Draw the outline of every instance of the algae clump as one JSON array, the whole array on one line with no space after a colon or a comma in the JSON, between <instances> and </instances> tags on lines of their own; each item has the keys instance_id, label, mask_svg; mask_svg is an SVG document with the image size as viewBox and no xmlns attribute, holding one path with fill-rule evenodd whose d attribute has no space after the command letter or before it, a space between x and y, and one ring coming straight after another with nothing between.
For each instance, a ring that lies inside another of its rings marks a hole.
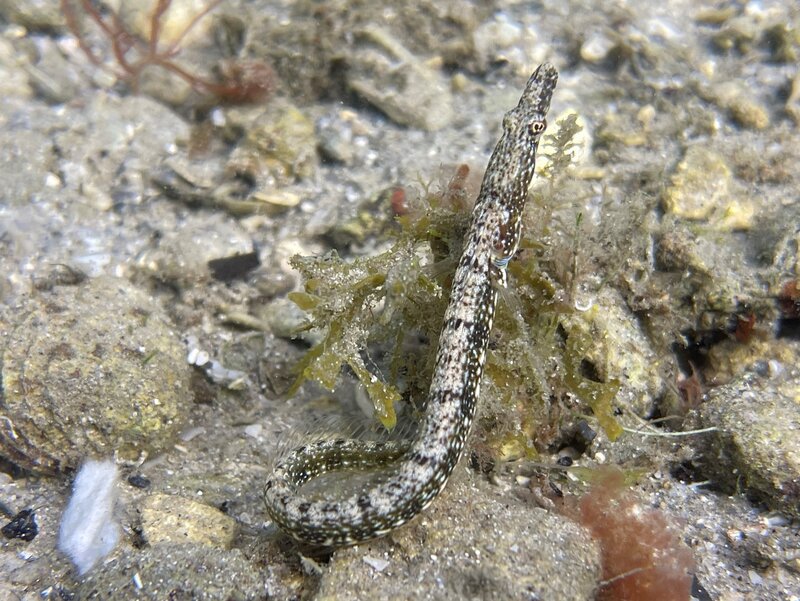
<instances>
[{"instance_id":1,"label":"algae clump","mask_svg":"<svg viewBox=\"0 0 800 601\"><path fill-rule=\"evenodd\" d=\"M294 390L305 380L312 380L332 391L345 364L349 367L368 393L377 417L387 429L396 424L395 405L400 398L424 404L451 282L469 220L471 198L468 167L461 165L448 183L433 191L426 185L418 197L409 199L403 214L396 219L400 227L390 231L391 247L378 255L346 261L333 251L321 257L295 257L292 262L304 278L305 292L292 293L289 298L310 315L310 327L323 331L322 341L311 348L301 362ZM510 286L502 292L486 366L481 431L493 456L534 456L554 439L561 427L565 394L589 406L611 440L622 431L613 414L612 402L620 384L613 379L603 383L586 377L581 366L591 341L583 332L567 330L559 317L576 311L562 299L565 287L542 270L539 258L545 248L539 241L547 226L526 227L519 255L509 266ZM530 195L533 206L549 223L554 193L570 167L574 137L580 130L574 114L560 121L549 142L553 149L544 172L545 184ZM383 355L386 375L380 378L364 359Z\"/></svg>"}]
</instances>

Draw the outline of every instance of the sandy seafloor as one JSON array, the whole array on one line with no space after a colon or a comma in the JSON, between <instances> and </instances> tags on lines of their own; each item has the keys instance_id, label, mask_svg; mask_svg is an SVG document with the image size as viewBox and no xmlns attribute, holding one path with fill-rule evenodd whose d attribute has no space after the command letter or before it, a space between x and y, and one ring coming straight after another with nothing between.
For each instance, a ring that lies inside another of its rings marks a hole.
<instances>
[{"instance_id":1,"label":"sandy seafloor","mask_svg":"<svg viewBox=\"0 0 800 601\"><path fill-rule=\"evenodd\" d=\"M800 599L800 409L798 255L800 244L800 9L794 2L555 2L316 2L224 1L179 41L175 65L208 81L247 62L272 90L249 105L228 105L157 66L143 70L135 81L113 56L109 38L87 24L84 9L73 2L83 41L101 64L90 62L65 23L58 1L0 2L0 416L0 500L4 514L33 508L39 533L31 541L0 537L0 599L591 599L610 590L601 581L604 542L556 510L545 475L567 454L578 468L613 464L639 476L630 488L639 514L655 509L691 554L693 598L723 601ZM337 396L311 384L287 399L292 367L319 335L293 336L304 316L285 298L303 284L288 262L294 254L321 255L333 248L346 258L374 256L388 247L381 223L391 211L392 191L442 186L462 163L479 175L499 134L502 113L512 107L533 67L547 60L561 71L549 121L574 112L583 126L579 151L553 199L538 255L545 279L558 291L572 285L563 329L584 327L597 344L586 350L593 380L622 382L613 406L625 432L612 443L580 399L569 407L598 437L577 451L569 420L561 421L535 459L503 462L484 428L475 444L494 469L477 470L465 459L445 492L423 516L385 539L322 555L298 548L275 532L262 508L261 491L270 463L291 432L311 430L310 419L355 410L347 374ZM110 555L81 577L55 543L76 465L88 458L116 458L121 474L113 512L121 539ZM127 30L148 37L147 2L113 3ZM199 2L173 1L191 15L168 14L162 40L185 27ZM662 585L630 598L688 599L665 575ZM557 486L567 495L583 493L577 478L557 468ZM583 215L580 244L574 244L576 214ZM693 428L709 432L684 436L659 435ZM648 425L646 419L677 415L672 421ZM92 428L111 423L116 430L99 434ZM224 274L208 265L222 259Z\"/></svg>"}]
</instances>

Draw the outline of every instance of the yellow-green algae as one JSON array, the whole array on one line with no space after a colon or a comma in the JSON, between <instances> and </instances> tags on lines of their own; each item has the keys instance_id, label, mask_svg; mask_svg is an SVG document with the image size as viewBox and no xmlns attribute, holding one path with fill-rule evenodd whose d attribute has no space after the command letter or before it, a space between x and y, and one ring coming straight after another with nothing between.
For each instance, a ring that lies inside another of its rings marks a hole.
<instances>
[{"instance_id":1,"label":"yellow-green algae","mask_svg":"<svg viewBox=\"0 0 800 601\"><path fill-rule=\"evenodd\" d=\"M439 191L424 190L418 199L409 198L407 212L398 218L400 228L389 235L394 239L390 249L376 256L345 261L334 252L321 257L294 257L293 262L305 281L305 292L291 293L290 298L310 315L310 327L322 329L324 337L302 360L294 390L305 380L312 380L333 391L343 365L348 365L367 390L378 419L389 429L396 423L394 404L402 398L424 403L449 288L469 218L466 179L468 169L461 166L451 181ZM576 412L565 407L576 402L589 407L610 439L614 439L623 431L614 416L612 402L620 386L616 380L596 381L585 376L586 355L594 340L563 317L576 314L573 304L565 301L565 287L542 270L538 260L543 247L537 238L547 232L546 224L526 228L519 255L509 266L509 288L502 293L487 361L483 396L482 429L491 452L505 457L534 456L557 436L563 421L572 420ZM549 141L554 149L543 172L545 184L532 193L531 203L539 217L548 216L553 197L569 169L574 136L580 131L574 114L561 121ZM388 349L389 362L385 379L368 370L364 360L365 350L378 347ZM412 341L412 334L429 342L421 348ZM578 236L581 219L577 218L573 234ZM574 284L574 266L567 278ZM569 245L572 252L578 251L576 243Z\"/></svg>"}]
</instances>

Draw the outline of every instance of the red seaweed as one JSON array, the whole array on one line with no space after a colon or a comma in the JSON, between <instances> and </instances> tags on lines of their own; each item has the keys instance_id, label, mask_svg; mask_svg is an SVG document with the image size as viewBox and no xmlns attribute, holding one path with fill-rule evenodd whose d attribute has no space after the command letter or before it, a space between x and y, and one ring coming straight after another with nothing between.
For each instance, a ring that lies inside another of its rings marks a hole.
<instances>
[{"instance_id":1,"label":"red seaweed","mask_svg":"<svg viewBox=\"0 0 800 601\"><path fill-rule=\"evenodd\" d=\"M260 102L272 94L276 84L275 73L269 65L262 61L237 59L224 61L219 65L214 79L194 73L176 60L188 33L220 4L222 0L211 0L170 43L162 43L162 18L172 4L172 0L157 0L149 21L149 32L144 39L127 29L119 15L111 9L102 10L91 0L61 0L61 6L67 26L76 38L80 47L91 62L101 68L105 68L102 59L91 47L79 23L79 11L93 23L108 41L118 68L113 70L118 78L126 82L134 91L138 90L141 75L146 68L154 66L162 68L185 80L195 90L225 103L238 104Z\"/></svg>"},{"instance_id":2,"label":"red seaweed","mask_svg":"<svg viewBox=\"0 0 800 601\"><path fill-rule=\"evenodd\" d=\"M597 596L598 601L689 601L694 563L691 552L671 526L666 515L659 510L643 506L631 492L625 490L623 472L614 468L601 471L587 494L580 498L572 507L565 505L566 513L588 528L601 547L603 568L603 582Z\"/></svg>"}]
</instances>

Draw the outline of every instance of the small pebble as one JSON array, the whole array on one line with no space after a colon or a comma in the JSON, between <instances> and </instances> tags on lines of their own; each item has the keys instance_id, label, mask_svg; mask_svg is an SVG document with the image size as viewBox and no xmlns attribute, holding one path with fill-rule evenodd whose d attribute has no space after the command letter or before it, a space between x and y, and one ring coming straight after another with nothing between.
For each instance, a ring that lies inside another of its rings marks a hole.
<instances>
[{"instance_id":1,"label":"small pebble","mask_svg":"<svg viewBox=\"0 0 800 601\"><path fill-rule=\"evenodd\" d=\"M602 33L597 32L591 35L584 43L581 47L580 52L581 58L585 61L591 63L597 63L603 61L608 55L614 46L614 41L610 39Z\"/></svg>"},{"instance_id":2,"label":"small pebble","mask_svg":"<svg viewBox=\"0 0 800 601\"><path fill-rule=\"evenodd\" d=\"M199 436L200 436L206 433L206 429L202 426L198 426L187 429L180 433L179 438L184 442L188 442Z\"/></svg>"},{"instance_id":3,"label":"small pebble","mask_svg":"<svg viewBox=\"0 0 800 601\"><path fill-rule=\"evenodd\" d=\"M127 482L132 486L136 488L143 489L150 487L151 481L147 478L140 474L132 474L127 478Z\"/></svg>"},{"instance_id":4,"label":"small pebble","mask_svg":"<svg viewBox=\"0 0 800 601\"><path fill-rule=\"evenodd\" d=\"M387 568L390 562L387 560L378 558L374 558L369 556L364 556L363 561L372 567L376 572L381 572Z\"/></svg>"},{"instance_id":5,"label":"small pebble","mask_svg":"<svg viewBox=\"0 0 800 601\"><path fill-rule=\"evenodd\" d=\"M768 127L770 123L769 114L764 105L746 96L736 97L728 106L732 120L739 126L750 129L762 130Z\"/></svg>"},{"instance_id":6,"label":"small pebble","mask_svg":"<svg viewBox=\"0 0 800 601\"><path fill-rule=\"evenodd\" d=\"M260 436L263 429L262 424L251 424L245 427L244 431L246 435L256 439Z\"/></svg>"},{"instance_id":7,"label":"small pebble","mask_svg":"<svg viewBox=\"0 0 800 601\"><path fill-rule=\"evenodd\" d=\"M791 522L790 518L786 515L778 513L774 513L765 517L764 520L765 525L772 528L775 527L783 527L788 526Z\"/></svg>"},{"instance_id":8,"label":"small pebble","mask_svg":"<svg viewBox=\"0 0 800 601\"><path fill-rule=\"evenodd\" d=\"M38 526L35 520L35 513L33 509L24 509L18 513L0 530L5 538L10 539L16 538L26 541L30 541L34 539L38 533Z\"/></svg>"}]
</instances>

